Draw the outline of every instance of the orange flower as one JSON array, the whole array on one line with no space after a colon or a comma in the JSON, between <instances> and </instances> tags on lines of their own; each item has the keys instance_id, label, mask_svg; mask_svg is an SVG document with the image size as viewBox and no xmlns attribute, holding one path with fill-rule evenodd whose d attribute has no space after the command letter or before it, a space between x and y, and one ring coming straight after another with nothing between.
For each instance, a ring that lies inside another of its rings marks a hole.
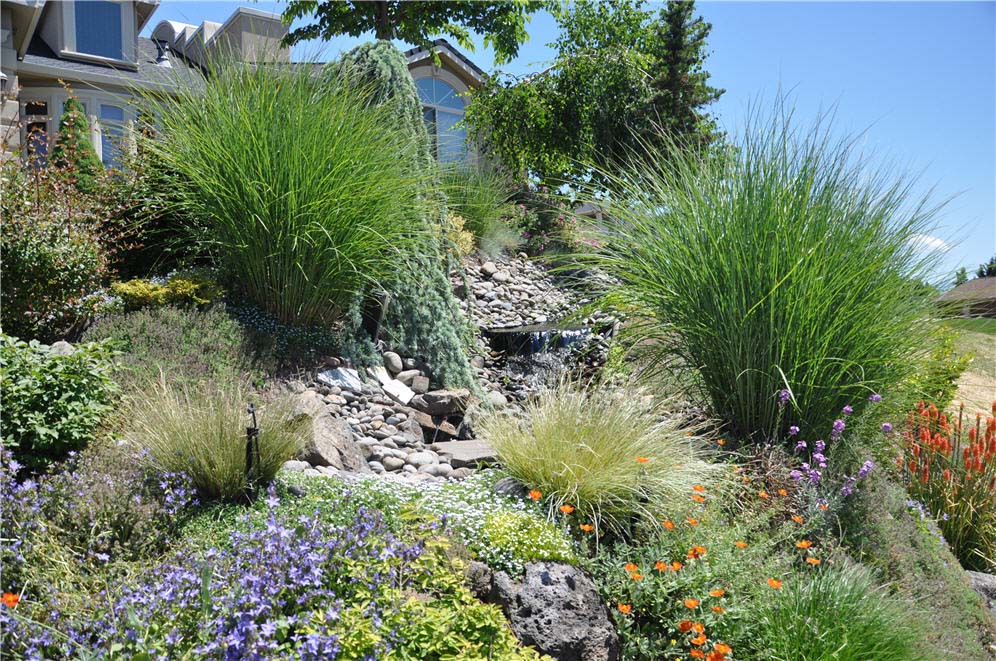
<instances>
[{"instance_id":1,"label":"orange flower","mask_svg":"<svg viewBox=\"0 0 996 661\"><path fill-rule=\"evenodd\" d=\"M819 503L818 506L821 511L826 511L828 508L828 504L824 503Z\"/></svg>"},{"instance_id":2,"label":"orange flower","mask_svg":"<svg viewBox=\"0 0 996 661\"><path fill-rule=\"evenodd\" d=\"M782 583L780 580L773 578L768 578L767 583L771 588L775 589L779 589L782 587Z\"/></svg>"},{"instance_id":3,"label":"orange flower","mask_svg":"<svg viewBox=\"0 0 996 661\"><path fill-rule=\"evenodd\" d=\"M688 559L699 558L707 552L707 548L697 545L688 551L687 556Z\"/></svg>"},{"instance_id":4,"label":"orange flower","mask_svg":"<svg viewBox=\"0 0 996 661\"><path fill-rule=\"evenodd\" d=\"M697 485L693 485L692 489L697 492L704 492L706 488L699 484L695 484Z\"/></svg>"},{"instance_id":5,"label":"orange flower","mask_svg":"<svg viewBox=\"0 0 996 661\"><path fill-rule=\"evenodd\" d=\"M803 539L805 540L796 541L795 546L800 549L809 549L812 545L812 541Z\"/></svg>"},{"instance_id":6,"label":"orange flower","mask_svg":"<svg viewBox=\"0 0 996 661\"><path fill-rule=\"evenodd\" d=\"M719 446L724 446L726 442L725 440L721 439L720 439L716 441Z\"/></svg>"},{"instance_id":7,"label":"orange flower","mask_svg":"<svg viewBox=\"0 0 996 661\"><path fill-rule=\"evenodd\" d=\"M700 603L700 601L696 599L690 599L692 598L684 600L684 606L690 609L694 609L698 607Z\"/></svg>"},{"instance_id":8,"label":"orange flower","mask_svg":"<svg viewBox=\"0 0 996 661\"><path fill-rule=\"evenodd\" d=\"M624 568L626 572L630 573L638 571L638 565L634 563L630 562L625 564Z\"/></svg>"},{"instance_id":9,"label":"orange flower","mask_svg":"<svg viewBox=\"0 0 996 661\"><path fill-rule=\"evenodd\" d=\"M733 543L735 544L734 545L739 548L742 549L746 548L748 545L746 542L742 541L737 541Z\"/></svg>"},{"instance_id":10,"label":"orange flower","mask_svg":"<svg viewBox=\"0 0 996 661\"><path fill-rule=\"evenodd\" d=\"M714 649L713 651L709 652L706 656L706 661L726 661L725 655L719 652Z\"/></svg>"},{"instance_id":11,"label":"orange flower","mask_svg":"<svg viewBox=\"0 0 996 661\"><path fill-rule=\"evenodd\" d=\"M716 605L711 607L712 611L718 614L721 614L725 612L725 609L720 606Z\"/></svg>"},{"instance_id":12,"label":"orange flower","mask_svg":"<svg viewBox=\"0 0 996 661\"><path fill-rule=\"evenodd\" d=\"M668 520L664 520L663 523L664 527L669 531L673 531L675 527L674 523L672 521Z\"/></svg>"},{"instance_id":13,"label":"orange flower","mask_svg":"<svg viewBox=\"0 0 996 661\"><path fill-rule=\"evenodd\" d=\"M563 513L568 515L574 512L575 508L569 504L564 504L559 507L559 510Z\"/></svg>"},{"instance_id":14,"label":"orange flower","mask_svg":"<svg viewBox=\"0 0 996 661\"><path fill-rule=\"evenodd\" d=\"M528 495L533 501L538 500L542 497L542 493L539 490L533 489L529 491Z\"/></svg>"},{"instance_id":15,"label":"orange flower","mask_svg":"<svg viewBox=\"0 0 996 661\"><path fill-rule=\"evenodd\" d=\"M585 532L591 532L594 530L594 526L591 524L583 523L579 525L580 529Z\"/></svg>"},{"instance_id":16,"label":"orange flower","mask_svg":"<svg viewBox=\"0 0 996 661\"><path fill-rule=\"evenodd\" d=\"M769 498L769 494L767 492L762 490L758 494L759 498L765 499Z\"/></svg>"},{"instance_id":17,"label":"orange flower","mask_svg":"<svg viewBox=\"0 0 996 661\"><path fill-rule=\"evenodd\" d=\"M692 629L698 633L703 633L705 628L703 623L699 622L695 622L692 627Z\"/></svg>"},{"instance_id":18,"label":"orange flower","mask_svg":"<svg viewBox=\"0 0 996 661\"><path fill-rule=\"evenodd\" d=\"M716 643L714 647L715 651L719 653L724 655L732 653L732 649L729 645L719 642L721 643Z\"/></svg>"},{"instance_id":19,"label":"orange flower","mask_svg":"<svg viewBox=\"0 0 996 661\"><path fill-rule=\"evenodd\" d=\"M659 561L655 562L654 568L659 571L663 572L668 570L668 566L665 562L659 560Z\"/></svg>"},{"instance_id":20,"label":"orange flower","mask_svg":"<svg viewBox=\"0 0 996 661\"><path fill-rule=\"evenodd\" d=\"M804 523L804 518L798 515L792 515L791 520L800 525Z\"/></svg>"},{"instance_id":21,"label":"orange flower","mask_svg":"<svg viewBox=\"0 0 996 661\"><path fill-rule=\"evenodd\" d=\"M697 526L699 522L698 521L697 519L690 517L686 519L689 524L693 526Z\"/></svg>"},{"instance_id":22,"label":"orange flower","mask_svg":"<svg viewBox=\"0 0 996 661\"><path fill-rule=\"evenodd\" d=\"M676 572L680 570L683 566L683 564L682 563L677 561L673 561L670 566L671 570Z\"/></svg>"},{"instance_id":23,"label":"orange flower","mask_svg":"<svg viewBox=\"0 0 996 661\"><path fill-rule=\"evenodd\" d=\"M699 646L704 645L707 640L707 635L703 633L691 639L692 644Z\"/></svg>"},{"instance_id":24,"label":"orange flower","mask_svg":"<svg viewBox=\"0 0 996 661\"><path fill-rule=\"evenodd\" d=\"M689 655L694 658L704 658L706 654L699 649L693 649L689 651Z\"/></svg>"},{"instance_id":25,"label":"orange flower","mask_svg":"<svg viewBox=\"0 0 996 661\"><path fill-rule=\"evenodd\" d=\"M634 459L638 463L644 464L648 462L650 460L646 457L641 457L639 456Z\"/></svg>"},{"instance_id":26,"label":"orange flower","mask_svg":"<svg viewBox=\"0 0 996 661\"><path fill-rule=\"evenodd\" d=\"M626 615L630 614L632 610L632 606L629 604L618 603L617 606L620 612Z\"/></svg>"},{"instance_id":27,"label":"orange flower","mask_svg":"<svg viewBox=\"0 0 996 661\"><path fill-rule=\"evenodd\" d=\"M782 488L778 490L778 494L783 497L788 496L788 493L786 489Z\"/></svg>"},{"instance_id":28,"label":"orange flower","mask_svg":"<svg viewBox=\"0 0 996 661\"><path fill-rule=\"evenodd\" d=\"M641 574L635 572L630 574L630 576L633 580L638 581L643 579L645 577Z\"/></svg>"},{"instance_id":29,"label":"orange flower","mask_svg":"<svg viewBox=\"0 0 996 661\"><path fill-rule=\"evenodd\" d=\"M9 592L4 592L0 598L4 606L11 608L13 608L17 606L20 600L20 596L17 594Z\"/></svg>"},{"instance_id":30,"label":"orange flower","mask_svg":"<svg viewBox=\"0 0 996 661\"><path fill-rule=\"evenodd\" d=\"M679 622L678 627L679 631L683 633L689 632L692 628L692 622L688 620L683 621Z\"/></svg>"},{"instance_id":31,"label":"orange flower","mask_svg":"<svg viewBox=\"0 0 996 661\"><path fill-rule=\"evenodd\" d=\"M703 503L707 500L706 499L705 497L699 494L693 494L692 497L693 500L698 503Z\"/></svg>"},{"instance_id":32,"label":"orange flower","mask_svg":"<svg viewBox=\"0 0 996 661\"><path fill-rule=\"evenodd\" d=\"M725 594L725 590L723 589L715 589L709 592L710 596L718 598L724 596Z\"/></svg>"},{"instance_id":33,"label":"orange flower","mask_svg":"<svg viewBox=\"0 0 996 661\"><path fill-rule=\"evenodd\" d=\"M822 560L815 558L811 557L807 557L805 561L813 566L816 566L820 564Z\"/></svg>"}]
</instances>

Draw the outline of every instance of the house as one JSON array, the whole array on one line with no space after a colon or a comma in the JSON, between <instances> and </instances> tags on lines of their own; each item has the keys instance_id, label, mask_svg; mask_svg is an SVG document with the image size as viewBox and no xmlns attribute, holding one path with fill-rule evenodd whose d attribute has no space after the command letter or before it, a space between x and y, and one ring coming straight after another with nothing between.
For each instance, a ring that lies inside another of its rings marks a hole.
<instances>
[{"instance_id":1,"label":"house","mask_svg":"<svg viewBox=\"0 0 996 661\"><path fill-rule=\"evenodd\" d=\"M996 318L996 277L985 277L972 279L946 292L937 299L937 303L946 313L966 317L981 317Z\"/></svg>"},{"instance_id":2,"label":"house","mask_svg":"<svg viewBox=\"0 0 996 661\"><path fill-rule=\"evenodd\" d=\"M135 110L129 102L129 90L138 87L163 87L199 84L208 57L222 52L246 61L290 61L290 50L279 45L287 31L279 15L241 6L223 23L204 21L199 26L172 21L151 22L160 0L3 0L0 10L0 134L6 155L19 152L34 155L42 164L57 135L59 120L69 94L66 85L82 103L88 116L95 150L106 165L115 165L128 124L136 119ZM458 126L468 99L461 94L482 84L483 71L445 40L435 40L432 49L416 48L404 54L423 103L424 115L437 157L444 162L477 157L472 147L468 149L465 129ZM140 35L147 26L155 25L149 38Z\"/></svg>"},{"instance_id":3,"label":"house","mask_svg":"<svg viewBox=\"0 0 996 661\"><path fill-rule=\"evenodd\" d=\"M205 22L196 27L164 21L154 30L152 39L140 36L156 10L159 0L4 0L0 6L0 86L3 90L0 111L0 134L6 154L22 151L34 155L43 163L58 130L59 120L70 92L80 100L88 117L95 151L106 165L115 164L127 125L136 119L134 107L129 103L130 89L199 84L206 56L223 51L250 62L265 53L267 58L289 60L289 50L278 45L286 32L279 15L240 6L225 23Z\"/></svg>"}]
</instances>

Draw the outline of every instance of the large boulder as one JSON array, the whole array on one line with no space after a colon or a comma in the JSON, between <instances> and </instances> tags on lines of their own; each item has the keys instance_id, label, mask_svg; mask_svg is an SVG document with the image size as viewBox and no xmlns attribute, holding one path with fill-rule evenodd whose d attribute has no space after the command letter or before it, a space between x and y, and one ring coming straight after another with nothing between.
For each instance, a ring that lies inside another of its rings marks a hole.
<instances>
[{"instance_id":1,"label":"large boulder","mask_svg":"<svg viewBox=\"0 0 996 661\"><path fill-rule=\"evenodd\" d=\"M996 575L971 571L967 571L971 586L984 597L994 618L996 618Z\"/></svg>"},{"instance_id":2,"label":"large boulder","mask_svg":"<svg viewBox=\"0 0 996 661\"><path fill-rule=\"evenodd\" d=\"M620 657L620 646L618 636L607 608L600 598L593 581L580 569L563 563L547 562L526 563L524 577L517 581L505 572L495 572L487 600L500 605L509 621L513 631L520 641L560 661L617 661ZM476 576L473 582L479 584L482 577Z\"/></svg>"},{"instance_id":3,"label":"large boulder","mask_svg":"<svg viewBox=\"0 0 996 661\"><path fill-rule=\"evenodd\" d=\"M327 411L322 397L311 389L297 395L295 401L295 420L305 417L311 418L312 435L296 458L305 461L314 466L331 466L341 470L366 473L371 472L362 450L355 440L346 419L331 416Z\"/></svg>"}]
</instances>

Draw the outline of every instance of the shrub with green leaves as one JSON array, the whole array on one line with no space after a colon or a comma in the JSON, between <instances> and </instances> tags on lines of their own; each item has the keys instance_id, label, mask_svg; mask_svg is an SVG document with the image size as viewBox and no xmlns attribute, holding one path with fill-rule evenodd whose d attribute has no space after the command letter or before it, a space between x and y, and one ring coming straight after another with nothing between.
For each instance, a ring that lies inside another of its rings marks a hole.
<instances>
[{"instance_id":1,"label":"shrub with green leaves","mask_svg":"<svg viewBox=\"0 0 996 661\"><path fill-rule=\"evenodd\" d=\"M51 463L65 457L68 452L82 449L92 438L111 409L117 388L111 378L114 354L109 342L79 343L71 354L66 355L34 340L28 343L7 335L0 335L0 397L3 403L2 412L3 446L11 449L16 459L31 470L41 470Z\"/></svg>"},{"instance_id":2,"label":"shrub with green leaves","mask_svg":"<svg viewBox=\"0 0 996 661\"><path fill-rule=\"evenodd\" d=\"M907 615L908 605L891 596L874 581L870 572L859 565L847 565L842 568L817 571L808 578L788 584L763 603L756 614L757 626L754 650L757 655L775 660L792 661L799 659L838 659L842 661L910 661L937 658L918 652L916 642L921 633Z\"/></svg>"},{"instance_id":3,"label":"shrub with green leaves","mask_svg":"<svg viewBox=\"0 0 996 661\"><path fill-rule=\"evenodd\" d=\"M637 161L612 179L613 195L601 202L612 222L589 224L588 232L604 249L586 259L620 282L606 303L631 312L631 338L656 341L658 363L675 358L700 370L704 391L714 410L738 435L764 438L797 424L804 434L829 427L837 412L850 403L866 401L868 392L883 392L915 371L929 325L926 316L931 296L922 285L937 257L922 239L934 230L934 209L913 196L909 182L888 172L871 170L858 152L855 138L834 139L830 125L818 122L808 131L798 131L782 107L768 120L754 116L742 136L718 157L677 148L654 159ZM792 391L791 410L780 417L777 394L783 387Z\"/></svg>"},{"instance_id":4,"label":"shrub with green leaves","mask_svg":"<svg viewBox=\"0 0 996 661\"><path fill-rule=\"evenodd\" d=\"M496 412L483 416L479 423L479 435L493 444L503 469L529 489L538 490L551 517L562 505L573 507L577 519L594 525L599 532L628 533L633 525L641 521L653 526L660 524L657 513L668 500L688 492L693 484L709 482L719 468L702 460L695 446L701 441L674 419L659 420L658 411L637 392L628 390L586 389L566 382L547 392L525 405L522 418Z\"/></svg>"},{"instance_id":5,"label":"shrub with green leaves","mask_svg":"<svg viewBox=\"0 0 996 661\"><path fill-rule=\"evenodd\" d=\"M243 381L248 377L257 375L257 362L248 337L238 322L227 315L222 304L204 310L167 306L111 315L98 319L82 336L87 340L114 340L121 352L114 377L126 392L143 392L164 376L171 384L180 385L212 380L220 382Z\"/></svg>"},{"instance_id":6,"label":"shrub with green leaves","mask_svg":"<svg viewBox=\"0 0 996 661\"><path fill-rule=\"evenodd\" d=\"M308 439L311 428L306 419L296 414L292 399L288 396L275 396L265 400L255 397L239 384L204 384L198 388L177 389L162 381L140 397L128 400L129 436L141 447L147 448L155 465L168 472L183 473L189 476L202 499L237 501L246 499L259 487L270 483L282 464L293 457ZM247 471L246 428L252 424L247 410L250 403L258 404L258 456L254 459L251 473Z\"/></svg>"},{"instance_id":7,"label":"shrub with green leaves","mask_svg":"<svg viewBox=\"0 0 996 661\"><path fill-rule=\"evenodd\" d=\"M368 103L373 92L348 76L318 81L311 67L261 67L246 63L215 62L202 86L181 85L167 94L144 92L144 104L157 116L157 139L147 146L174 177L178 209L208 225L190 238L214 256L249 300L281 322L308 325L338 322L352 299L367 286L394 278L405 255L417 250L423 240L421 230L410 222L421 202L418 194L421 174L410 167L412 150L419 148L396 121L389 108Z\"/></svg>"}]
</instances>

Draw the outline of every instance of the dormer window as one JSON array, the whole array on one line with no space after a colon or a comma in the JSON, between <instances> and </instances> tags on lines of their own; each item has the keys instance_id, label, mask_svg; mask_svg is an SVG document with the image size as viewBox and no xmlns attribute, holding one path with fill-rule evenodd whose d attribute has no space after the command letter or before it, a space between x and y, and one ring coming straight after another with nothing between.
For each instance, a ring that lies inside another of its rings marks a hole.
<instances>
[{"instance_id":1,"label":"dormer window","mask_svg":"<svg viewBox=\"0 0 996 661\"><path fill-rule=\"evenodd\" d=\"M443 163L467 159L466 130L460 123L464 116L465 102L454 87L438 77L423 77L415 80L423 109L423 116L436 158Z\"/></svg>"},{"instance_id":2,"label":"dormer window","mask_svg":"<svg viewBox=\"0 0 996 661\"><path fill-rule=\"evenodd\" d=\"M106 0L75 1L75 50L79 53L119 60L125 59L123 44L123 23L122 18L123 6L117 2Z\"/></svg>"}]
</instances>

